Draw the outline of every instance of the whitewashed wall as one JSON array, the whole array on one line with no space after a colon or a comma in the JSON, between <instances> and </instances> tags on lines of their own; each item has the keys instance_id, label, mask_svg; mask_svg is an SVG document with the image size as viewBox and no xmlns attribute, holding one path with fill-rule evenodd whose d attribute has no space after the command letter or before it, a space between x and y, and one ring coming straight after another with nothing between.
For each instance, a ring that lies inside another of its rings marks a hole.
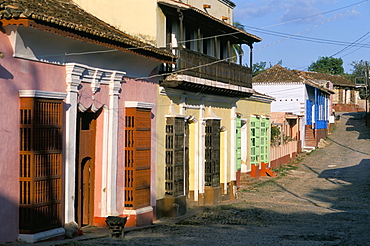
<instances>
[{"instance_id":1,"label":"whitewashed wall","mask_svg":"<svg viewBox=\"0 0 370 246\"><path fill-rule=\"evenodd\" d=\"M290 112L294 114L300 115L304 114L305 106L305 85L300 83L282 83L274 84L253 84L253 89L259 92L273 97L277 99L271 103L271 112Z\"/></svg>"}]
</instances>

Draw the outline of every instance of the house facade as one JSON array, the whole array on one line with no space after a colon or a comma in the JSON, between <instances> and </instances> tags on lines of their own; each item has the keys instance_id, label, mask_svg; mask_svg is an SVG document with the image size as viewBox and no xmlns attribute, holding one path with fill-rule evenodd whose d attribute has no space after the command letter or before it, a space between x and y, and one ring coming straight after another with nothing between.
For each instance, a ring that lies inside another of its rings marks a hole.
<instances>
[{"instance_id":1,"label":"house facade","mask_svg":"<svg viewBox=\"0 0 370 246\"><path fill-rule=\"evenodd\" d=\"M330 88L330 81L325 81L317 80L304 76L298 71L292 71L284 68L279 65L276 65L253 78L253 88L258 91L274 97L275 101L271 105L271 112L289 112L293 114L303 116L303 123L300 130L301 133L302 147L316 147L319 141L327 136L329 127L329 117L331 114L331 103L330 96L334 93Z\"/></svg>"},{"instance_id":2,"label":"house facade","mask_svg":"<svg viewBox=\"0 0 370 246\"><path fill-rule=\"evenodd\" d=\"M156 109L158 86L158 80L149 76L158 73L157 67L163 63L172 64L175 58L173 54L142 42L120 31L91 15L70 1L34 1L3 1L0 7L0 40L3 57L0 61L0 82L4 85L0 98L2 106L7 109L6 117L1 117L2 138L0 155L3 159L0 175L0 221L8 221L0 230L0 243L18 240L32 242L64 235L64 224L74 221L80 226L105 224L105 217L110 215L129 216L128 225L148 224L153 220L155 197L155 166Z\"/></svg>"},{"instance_id":3,"label":"house facade","mask_svg":"<svg viewBox=\"0 0 370 246\"><path fill-rule=\"evenodd\" d=\"M293 114L289 112L271 112L271 127L275 129L274 134L271 139L271 154L270 162L272 167L276 168L288 162L293 158L295 158L297 154L301 152L302 145L301 134L300 132L302 128L302 116Z\"/></svg>"},{"instance_id":4,"label":"house facade","mask_svg":"<svg viewBox=\"0 0 370 246\"><path fill-rule=\"evenodd\" d=\"M156 170L156 218L167 216L176 216L185 213L188 206L208 204L214 204L233 197L237 178L236 150L237 142L236 130L239 123L237 102L241 98L249 98L254 92L251 85L251 68L235 64L242 62L233 47L237 45L247 45L252 49L255 42L262 41L258 37L232 26L234 2L226 0L190 0L186 1L164 0L135 1L129 0L108 2L77 0L80 5L107 22L139 39L170 51L177 56L176 65L163 64L161 69L160 86L158 93L157 121Z\"/></svg>"},{"instance_id":5,"label":"house facade","mask_svg":"<svg viewBox=\"0 0 370 246\"><path fill-rule=\"evenodd\" d=\"M258 178L260 176L266 176L266 168L270 168L270 161L271 117L271 103L273 102L274 98L270 96L256 92L251 97L247 98L243 98L237 102L237 108L238 112L236 137L237 141L236 150L236 159L237 163L236 167L237 173L237 185L239 186L243 184L243 180L250 176Z\"/></svg>"},{"instance_id":6,"label":"house facade","mask_svg":"<svg viewBox=\"0 0 370 246\"><path fill-rule=\"evenodd\" d=\"M335 75L327 74L322 73L301 71L300 73L307 78L313 79L317 81L323 81L323 83L329 81L333 86L332 90L335 92L332 96L332 107L335 112L357 112L361 110L359 106L359 98L360 98L358 89L356 89L356 84L353 82L339 75Z\"/></svg>"}]
</instances>

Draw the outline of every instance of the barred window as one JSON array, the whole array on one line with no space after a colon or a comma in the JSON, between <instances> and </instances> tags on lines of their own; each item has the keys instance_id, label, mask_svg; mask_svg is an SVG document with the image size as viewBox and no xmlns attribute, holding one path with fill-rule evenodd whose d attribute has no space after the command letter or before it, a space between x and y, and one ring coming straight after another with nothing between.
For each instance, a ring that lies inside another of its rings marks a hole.
<instances>
[{"instance_id":1,"label":"barred window","mask_svg":"<svg viewBox=\"0 0 370 246\"><path fill-rule=\"evenodd\" d=\"M187 128L188 130L187 124L184 120L184 118L172 117L168 117L166 120L166 138L165 143L166 147L165 152L165 160L166 164L165 171L165 191L166 195L170 195L177 196L187 194L188 188L188 177L188 156L187 152L188 148Z\"/></svg>"},{"instance_id":2,"label":"barred window","mask_svg":"<svg viewBox=\"0 0 370 246\"><path fill-rule=\"evenodd\" d=\"M125 125L125 202L124 206L127 208L131 208L135 209L147 206L150 206L150 176L151 154L151 109L133 108L126 108Z\"/></svg>"},{"instance_id":3,"label":"barred window","mask_svg":"<svg viewBox=\"0 0 370 246\"><path fill-rule=\"evenodd\" d=\"M214 187L220 186L220 120L215 119L211 119L206 121L205 144L205 186L209 186Z\"/></svg>"},{"instance_id":4,"label":"barred window","mask_svg":"<svg viewBox=\"0 0 370 246\"><path fill-rule=\"evenodd\" d=\"M61 100L48 100L36 98L21 98L20 103L20 179L20 215L19 219L20 233L35 233L56 228L62 226L62 167L62 111L63 105Z\"/></svg>"}]
</instances>

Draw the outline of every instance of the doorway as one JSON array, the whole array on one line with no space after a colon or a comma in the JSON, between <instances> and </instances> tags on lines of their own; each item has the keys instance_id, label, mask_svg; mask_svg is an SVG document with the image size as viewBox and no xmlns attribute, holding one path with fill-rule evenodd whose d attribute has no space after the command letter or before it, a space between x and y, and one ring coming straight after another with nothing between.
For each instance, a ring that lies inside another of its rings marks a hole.
<instances>
[{"instance_id":1,"label":"doorway","mask_svg":"<svg viewBox=\"0 0 370 246\"><path fill-rule=\"evenodd\" d=\"M79 111L77 121L77 130L76 173L76 203L75 201L76 221L79 226L92 225L94 216L94 199L95 177L95 153L96 131L96 121L99 113L88 112L80 113Z\"/></svg>"}]
</instances>

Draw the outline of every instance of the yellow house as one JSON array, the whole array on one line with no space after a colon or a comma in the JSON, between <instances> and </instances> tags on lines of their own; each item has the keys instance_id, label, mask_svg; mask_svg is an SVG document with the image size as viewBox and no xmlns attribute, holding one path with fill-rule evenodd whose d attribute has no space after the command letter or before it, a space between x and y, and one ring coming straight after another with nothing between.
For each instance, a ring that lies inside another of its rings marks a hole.
<instances>
[{"instance_id":1,"label":"yellow house","mask_svg":"<svg viewBox=\"0 0 370 246\"><path fill-rule=\"evenodd\" d=\"M249 175L253 177L263 176L266 168L270 165L270 127L271 103L275 98L256 92L250 97L248 98L243 98L237 102L237 109L238 113L237 122L237 181L237 185L240 185L246 175Z\"/></svg>"},{"instance_id":2,"label":"yellow house","mask_svg":"<svg viewBox=\"0 0 370 246\"><path fill-rule=\"evenodd\" d=\"M81 6L108 23L140 40L170 51L177 56L176 65L164 64L158 68L159 77L158 98L155 106L156 132L154 141L155 163L152 163L151 202L156 218L167 216L176 216L186 213L187 207L191 205L215 204L225 199L232 199L236 188L237 178L237 128L239 113L238 106L240 98L248 98L255 93L252 87L252 72L250 67L235 64L242 64L241 55L236 53L235 46L248 45L252 53L253 44L262 40L258 37L233 26L233 11L235 4L228 0L111 0L107 1L89 0L76 0ZM250 115L248 103L254 104L255 100L240 103L244 115ZM248 63L253 64L251 54ZM136 215L141 212L136 210Z\"/></svg>"}]
</instances>

